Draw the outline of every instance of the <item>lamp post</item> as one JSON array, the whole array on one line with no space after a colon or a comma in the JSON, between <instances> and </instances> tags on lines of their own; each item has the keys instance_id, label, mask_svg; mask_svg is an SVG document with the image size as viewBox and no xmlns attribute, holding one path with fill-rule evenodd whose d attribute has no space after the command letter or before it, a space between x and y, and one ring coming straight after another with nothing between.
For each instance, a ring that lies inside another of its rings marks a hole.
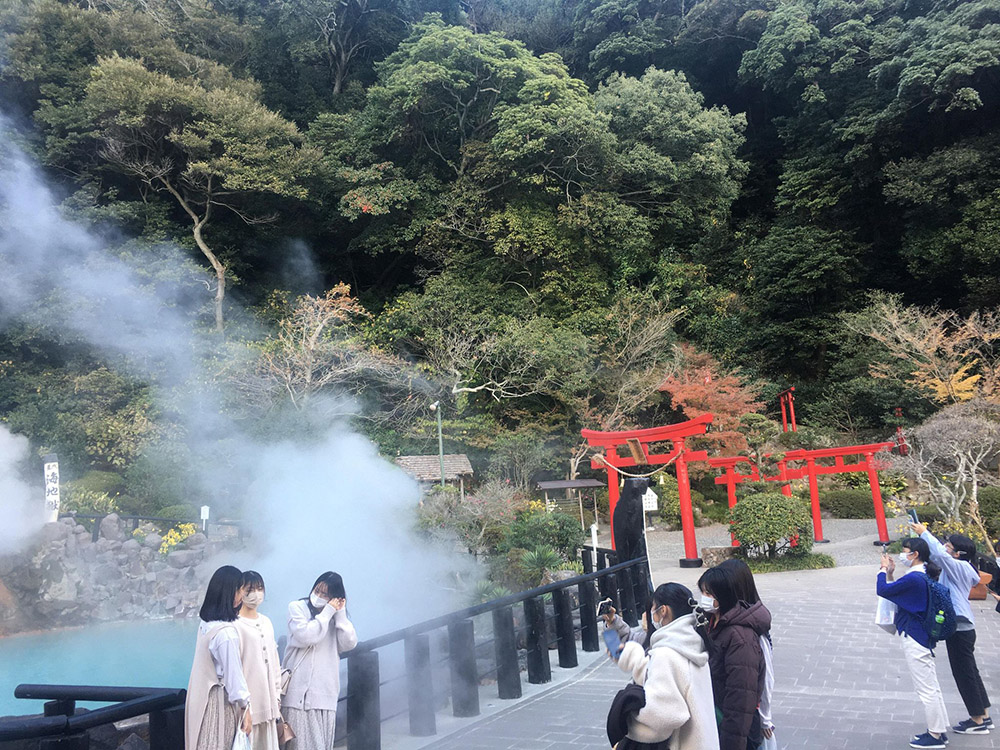
<instances>
[{"instance_id":1,"label":"lamp post","mask_svg":"<svg viewBox=\"0 0 1000 750\"><path fill-rule=\"evenodd\" d=\"M430 410L436 413L440 467L440 487L445 488L445 475L444 468L442 426L442 419L441 414L440 401L437 401L430 405Z\"/></svg>"}]
</instances>

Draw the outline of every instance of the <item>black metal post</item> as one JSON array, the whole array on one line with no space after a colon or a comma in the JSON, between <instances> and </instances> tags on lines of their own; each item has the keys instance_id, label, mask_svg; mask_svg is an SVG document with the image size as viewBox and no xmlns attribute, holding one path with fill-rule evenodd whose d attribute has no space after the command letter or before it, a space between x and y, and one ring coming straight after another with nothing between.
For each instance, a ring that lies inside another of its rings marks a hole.
<instances>
[{"instance_id":1,"label":"black metal post","mask_svg":"<svg viewBox=\"0 0 1000 750\"><path fill-rule=\"evenodd\" d=\"M58 699L46 702L43 706L43 715L47 717L56 716L74 716L76 708L75 700L71 699Z\"/></svg>"},{"instance_id":2,"label":"black metal post","mask_svg":"<svg viewBox=\"0 0 1000 750\"><path fill-rule=\"evenodd\" d=\"M599 550L597 552L597 571L604 570L607 566L607 559L606 552ZM608 596L607 582L605 577L598 577L598 588L602 599Z\"/></svg>"},{"instance_id":3,"label":"black metal post","mask_svg":"<svg viewBox=\"0 0 1000 750\"><path fill-rule=\"evenodd\" d=\"M428 634L418 634L406 638L404 647L407 679L410 735L419 737L435 735L436 729L433 683L430 662L430 639Z\"/></svg>"},{"instance_id":4,"label":"black metal post","mask_svg":"<svg viewBox=\"0 0 1000 750\"><path fill-rule=\"evenodd\" d=\"M578 662L571 604L569 590L564 588L553 593L556 621L557 643L559 659L559 666L563 668L569 668L578 666Z\"/></svg>"},{"instance_id":5,"label":"black metal post","mask_svg":"<svg viewBox=\"0 0 1000 750\"><path fill-rule=\"evenodd\" d=\"M636 601L631 568L626 568L620 571L619 578L619 583L621 588L622 616L629 626L634 627L638 626L638 619L636 613Z\"/></svg>"},{"instance_id":6,"label":"black metal post","mask_svg":"<svg viewBox=\"0 0 1000 750\"><path fill-rule=\"evenodd\" d=\"M581 551L581 558L584 574L588 574L593 572L594 564L592 549L584 547Z\"/></svg>"},{"instance_id":7,"label":"black metal post","mask_svg":"<svg viewBox=\"0 0 1000 750\"><path fill-rule=\"evenodd\" d=\"M551 668L549 659L547 631L545 617L545 608L543 599L539 597L533 597L524 601L524 610L527 626L527 661L528 681L532 684L548 683L551 679Z\"/></svg>"},{"instance_id":8,"label":"black metal post","mask_svg":"<svg viewBox=\"0 0 1000 750\"><path fill-rule=\"evenodd\" d=\"M150 712L149 717L150 750L184 750L185 735L184 733L185 709L183 705L163 710Z\"/></svg>"},{"instance_id":9,"label":"black metal post","mask_svg":"<svg viewBox=\"0 0 1000 750\"><path fill-rule=\"evenodd\" d=\"M578 594L580 610L582 647L585 652L594 652L599 651L600 647L599 643L600 637L597 620L595 587L593 581L584 581L578 584Z\"/></svg>"},{"instance_id":10,"label":"black metal post","mask_svg":"<svg viewBox=\"0 0 1000 750\"><path fill-rule=\"evenodd\" d=\"M492 611L494 638L497 669L498 698L503 699L513 699L520 698L522 694L520 678L520 671L512 606L505 606Z\"/></svg>"},{"instance_id":11,"label":"black metal post","mask_svg":"<svg viewBox=\"0 0 1000 750\"><path fill-rule=\"evenodd\" d=\"M465 619L448 625L449 641L452 704L454 717L472 717L480 714L476 650L473 619Z\"/></svg>"},{"instance_id":12,"label":"black metal post","mask_svg":"<svg viewBox=\"0 0 1000 750\"><path fill-rule=\"evenodd\" d=\"M379 677L379 661L378 652L368 651L353 656L348 659L347 712L347 750L381 750L380 698Z\"/></svg>"}]
</instances>

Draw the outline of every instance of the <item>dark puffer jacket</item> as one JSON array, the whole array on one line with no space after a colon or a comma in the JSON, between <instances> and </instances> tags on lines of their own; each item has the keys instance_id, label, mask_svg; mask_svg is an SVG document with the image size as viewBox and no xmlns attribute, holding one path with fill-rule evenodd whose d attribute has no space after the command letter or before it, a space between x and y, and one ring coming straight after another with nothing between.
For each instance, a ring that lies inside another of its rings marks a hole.
<instances>
[{"instance_id":1,"label":"dark puffer jacket","mask_svg":"<svg viewBox=\"0 0 1000 750\"><path fill-rule=\"evenodd\" d=\"M719 729L721 750L746 750L759 744L762 738L758 705L764 687L765 671L764 660L760 644L760 636L770 632L771 615L761 602L751 605L741 602L723 615L713 630L714 652L709 660L715 703L723 716Z\"/></svg>"}]
</instances>

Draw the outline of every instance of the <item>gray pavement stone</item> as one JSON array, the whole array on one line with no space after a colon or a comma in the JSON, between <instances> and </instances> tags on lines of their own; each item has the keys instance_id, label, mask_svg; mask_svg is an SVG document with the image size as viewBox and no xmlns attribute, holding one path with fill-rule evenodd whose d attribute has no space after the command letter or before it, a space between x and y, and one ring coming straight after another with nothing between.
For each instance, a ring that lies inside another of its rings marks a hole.
<instances>
[{"instance_id":1,"label":"gray pavement stone","mask_svg":"<svg viewBox=\"0 0 1000 750\"><path fill-rule=\"evenodd\" d=\"M909 736L925 730L922 706L914 694L897 638L873 626L878 550L872 546L875 521L855 521L848 523L824 523L824 533L837 540L824 547L868 564L827 570L770 574L756 577L761 596L772 613L776 682L773 710L780 748L790 750L907 750ZM523 750L527 748L593 750L608 748L604 727L607 709L615 692L627 683L625 674L604 658L592 663L581 651L581 668L565 681L441 738L428 739L422 747L435 750L478 748L485 750ZM977 661L991 696L1000 696L1000 620L991 601L972 602L977 622ZM680 549L662 551L658 539L650 539L654 583L677 580L693 588L702 571L678 569L676 557ZM937 651L937 667L951 723L966 718L942 645ZM1000 729L987 735L965 736L951 734L950 750L1000 750Z\"/></svg>"}]
</instances>

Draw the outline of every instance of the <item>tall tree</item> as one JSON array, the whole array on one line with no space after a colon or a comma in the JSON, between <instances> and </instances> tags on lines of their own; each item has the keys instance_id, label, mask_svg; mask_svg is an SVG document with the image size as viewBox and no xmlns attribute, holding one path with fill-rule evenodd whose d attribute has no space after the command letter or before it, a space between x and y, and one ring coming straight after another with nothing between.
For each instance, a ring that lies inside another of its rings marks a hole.
<instances>
[{"instance_id":1,"label":"tall tree","mask_svg":"<svg viewBox=\"0 0 1000 750\"><path fill-rule=\"evenodd\" d=\"M93 71L83 106L95 128L94 134L101 144L101 155L109 167L137 180L144 190L167 193L189 218L192 238L215 272L214 314L216 331L224 331L224 303L227 283L225 262L205 235L217 211L231 211L249 224L274 220L273 212L261 212L257 199L266 197L304 199L307 194L301 180L312 170L314 154L303 146L297 128L258 103L256 85L235 79L219 66L209 64L201 76L182 80L147 69L141 61L113 56L100 59Z\"/></svg>"}]
</instances>

